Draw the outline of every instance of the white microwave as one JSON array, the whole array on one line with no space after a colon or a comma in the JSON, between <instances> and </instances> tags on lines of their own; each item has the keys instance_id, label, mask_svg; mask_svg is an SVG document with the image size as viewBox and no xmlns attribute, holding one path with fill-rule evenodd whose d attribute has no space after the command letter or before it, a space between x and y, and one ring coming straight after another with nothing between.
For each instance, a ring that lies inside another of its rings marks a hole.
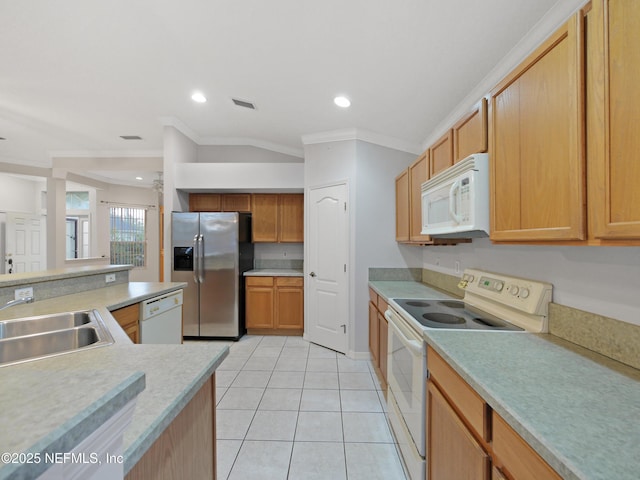
<instances>
[{"instance_id":1,"label":"white microwave","mask_svg":"<svg viewBox=\"0 0 640 480\"><path fill-rule=\"evenodd\" d=\"M488 153L472 155L448 168L422 184L422 233L433 237L446 238L466 238L485 237L489 235L489 174Z\"/></svg>"}]
</instances>

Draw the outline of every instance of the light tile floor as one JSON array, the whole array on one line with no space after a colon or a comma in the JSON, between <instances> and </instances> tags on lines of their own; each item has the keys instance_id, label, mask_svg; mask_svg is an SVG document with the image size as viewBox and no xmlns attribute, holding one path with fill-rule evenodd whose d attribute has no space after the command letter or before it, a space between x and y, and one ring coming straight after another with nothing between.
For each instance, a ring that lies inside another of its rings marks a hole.
<instances>
[{"instance_id":1,"label":"light tile floor","mask_svg":"<svg viewBox=\"0 0 640 480\"><path fill-rule=\"evenodd\" d=\"M310 343L299 337L265 336L246 336L230 345L230 352L216 373L217 395L217 436L218 480L272 479L383 480L406 480L394 440L387 422L384 399L370 362L350 359L333 351Z\"/></svg>"}]
</instances>

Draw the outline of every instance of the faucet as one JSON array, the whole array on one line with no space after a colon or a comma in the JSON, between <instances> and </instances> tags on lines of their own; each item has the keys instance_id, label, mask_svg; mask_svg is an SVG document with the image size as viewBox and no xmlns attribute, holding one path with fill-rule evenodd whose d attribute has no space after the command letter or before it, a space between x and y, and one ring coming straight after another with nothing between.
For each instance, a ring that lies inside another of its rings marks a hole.
<instances>
[{"instance_id":1,"label":"faucet","mask_svg":"<svg viewBox=\"0 0 640 480\"><path fill-rule=\"evenodd\" d=\"M0 311L17 305L28 303L32 303L34 300L34 298L30 296L29 297L25 297L9 301L4 305L0 307Z\"/></svg>"}]
</instances>

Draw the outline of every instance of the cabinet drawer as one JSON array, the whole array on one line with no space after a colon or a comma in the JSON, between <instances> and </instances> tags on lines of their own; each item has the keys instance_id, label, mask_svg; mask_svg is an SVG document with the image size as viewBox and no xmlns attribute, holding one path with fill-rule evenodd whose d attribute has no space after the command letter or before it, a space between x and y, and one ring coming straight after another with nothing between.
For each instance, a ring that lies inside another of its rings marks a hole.
<instances>
[{"instance_id":1,"label":"cabinet drawer","mask_svg":"<svg viewBox=\"0 0 640 480\"><path fill-rule=\"evenodd\" d=\"M274 277L252 276L248 276L246 279L246 286L274 286Z\"/></svg>"},{"instance_id":2,"label":"cabinet drawer","mask_svg":"<svg viewBox=\"0 0 640 480\"><path fill-rule=\"evenodd\" d=\"M377 306L378 296L376 292L371 288L369 288L369 296L370 300L373 304Z\"/></svg>"},{"instance_id":3,"label":"cabinet drawer","mask_svg":"<svg viewBox=\"0 0 640 480\"><path fill-rule=\"evenodd\" d=\"M503 419L493 411L493 424L492 441L494 456L498 465L503 465L505 470L513 477L522 480L560 480L561 478Z\"/></svg>"},{"instance_id":4,"label":"cabinet drawer","mask_svg":"<svg viewBox=\"0 0 640 480\"><path fill-rule=\"evenodd\" d=\"M378 296L377 306L378 310L384 314L388 308L388 303L380 296Z\"/></svg>"},{"instance_id":5,"label":"cabinet drawer","mask_svg":"<svg viewBox=\"0 0 640 480\"><path fill-rule=\"evenodd\" d=\"M277 286L286 286L303 287L304 281L302 277L275 277Z\"/></svg>"},{"instance_id":6,"label":"cabinet drawer","mask_svg":"<svg viewBox=\"0 0 640 480\"><path fill-rule=\"evenodd\" d=\"M427 348L427 364L431 377L439 386L460 414L482 439L489 441L488 423L487 421L488 415L488 409L487 405L483 400L433 349Z\"/></svg>"}]
</instances>

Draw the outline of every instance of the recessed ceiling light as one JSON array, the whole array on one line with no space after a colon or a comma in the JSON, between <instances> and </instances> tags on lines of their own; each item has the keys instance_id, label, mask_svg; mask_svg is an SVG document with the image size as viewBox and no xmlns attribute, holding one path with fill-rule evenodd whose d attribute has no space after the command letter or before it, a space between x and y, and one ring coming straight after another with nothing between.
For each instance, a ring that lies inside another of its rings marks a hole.
<instances>
[{"instance_id":1,"label":"recessed ceiling light","mask_svg":"<svg viewBox=\"0 0 640 480\"><path fill-rule=\"evenodd\" d=\"M344 108L348 108L351 104L351 103L349 99L343 96L338 96L334 98L334 103L338 106Z\"/></svg>"},{"instance_id":2,"label":"recessed ceiling light","mask_svg":"<svg viewBox=\"0 0 640 480\"><path fill-rule=\"evenodd\" d=\"M143 179L143 177L137 176L134 178L139 181L142 181Z\"/></svg>"},{"instance_id":3,"label":"recessed ceiling light","mask_svg":"<svg viewBox=\"0 0 640 480\"><path fill-rule=\"evenodd\" d=\"M198 103L205 103L207 100L205 96L200 92L195 92L191 97L193 101L197 102Z\"/></svg>"}]
</instances>

